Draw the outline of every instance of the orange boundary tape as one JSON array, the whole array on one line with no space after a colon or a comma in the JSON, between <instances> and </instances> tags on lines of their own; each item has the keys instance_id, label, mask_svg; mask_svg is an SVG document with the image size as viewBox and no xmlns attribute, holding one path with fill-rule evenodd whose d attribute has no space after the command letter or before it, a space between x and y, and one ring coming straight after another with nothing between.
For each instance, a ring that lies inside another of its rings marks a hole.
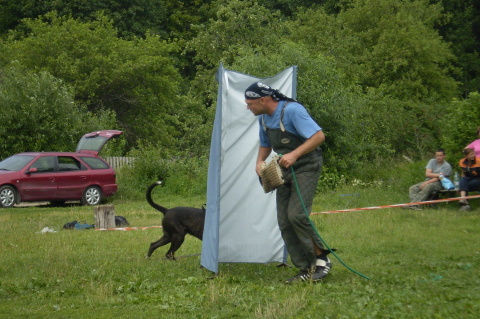
<instances>
[{"instance_id":1,"label":"orange boundary tape","mask_svg":"<svg viewBox=\"0 0 480 319\"><path fill-rule=\"evenodd\" d=\"M311 215L326 214L339 213L348 212L361 211L365 211L386 208L392 208L408 206L417 205L421 205L437 203L445 202L462 200L463 199L467 199L480 198L480 195L473 195L475 196L458 197L454 198L434 200L428 201L418 202L414 202L402 204L398 204L378 206L369 207L361 208L356 208L340 210L336 210L321 212L316 212L309 214Z\"/></svg>"},{"instance_id":2,"label":"orange boundary tape","mask_svg":"<svg viewBox=\"0 0 480 319\"><path fill-rule=\"evenodd\" d=\"M473 195L475 196L458 197L454 198L434 200L421 202L414 202L401 204L397 204L378 206L360 208L356 208L340 210L336 210L321 212L314 212L309 215L329 214L359 211L366 211L387 208L406 207L404 206L421 205L439 203L443 202L456 201L463 199L467 199L480 198L480 195ZM143 227L135 227L113 228L106 229L104 228L97 228L94 230L99 231L113 230L122 231L139 230L143 230L151 228L162 228L162 226L145 226Z\"/></svg>"}]
</instances>

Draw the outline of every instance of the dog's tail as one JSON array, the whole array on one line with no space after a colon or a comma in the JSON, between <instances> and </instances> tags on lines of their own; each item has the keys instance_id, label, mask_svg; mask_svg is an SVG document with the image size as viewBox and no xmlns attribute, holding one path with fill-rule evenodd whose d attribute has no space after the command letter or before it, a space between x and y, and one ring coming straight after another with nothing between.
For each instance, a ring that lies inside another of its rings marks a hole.
<instances>
[{"instance_id":1,"label":"dog's tail","mask_svg":"<svg viewBox=\"0 0 480 319\"><path fill-rule=\"evenodd\" d=\"M151 206L164 214L166 213L168 209L154 202L151 197L152 192L155 187L162 184L162 182L161 181L157 181L149 186L146 193L146 199L147 201Z\"/></svg>"}]
</instances>

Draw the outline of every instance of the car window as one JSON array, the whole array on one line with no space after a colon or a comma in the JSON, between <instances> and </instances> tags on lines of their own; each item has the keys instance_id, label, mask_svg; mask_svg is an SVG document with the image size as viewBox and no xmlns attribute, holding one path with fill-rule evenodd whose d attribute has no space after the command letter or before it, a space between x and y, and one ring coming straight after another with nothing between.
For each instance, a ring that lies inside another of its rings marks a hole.
<instances>
[{"instance_id":1,"label":"car window","mask_svg":"<svg viewBox=\"0 0 480 319\"><path fill-rule=\"evenodd\" d=\"M58 156L58 159L59 171L73 171L82 170L82 166L80 162L81 161L79 161L73 157L67 156Z\"/></svg>"},{"instance_id":2,"label":"car window","mask_svg":"<svg viewBox=\"0 0 480 319\"><path fill-rule=\"evenodd\" d=\"M54 156L44 156L39 158L29 167L32 168L37 168L37 172L41 173L42 172L53 172L55 168L55 160Z\"/></svg>"},{"instance_id":3,"label":"car window","mask_svg":"<svg viewBox=\"0 0 480 319\"><path fill-rule=\"evenodd\" d=\"M95 157L79 157L92 169L106 169L110 166L99 158Z\"/></svg>"},{"instance_id":4,"label":"car window","mask_svg":"<svg viewBox=\"0 0 480 319\"><path fill-rule=\"evenodd\" d=\"M85 137L81 139L77 148L77 152L79 149L84 150L88 150L99 151L99 150L106 142L109 138L100 136L93 136L91 137Z\"/></svg>"},{"instance_id":5,"label":"car window","mask_svg":"<svg viewBox=\"0 0 480 319\"><path fill-rule=\"evenodd\" d=\"M14 155L0 162L0 170L14 171L18 171L23 168L34 158L34 156L28 155Z\"/></svg>"}]
</instances>

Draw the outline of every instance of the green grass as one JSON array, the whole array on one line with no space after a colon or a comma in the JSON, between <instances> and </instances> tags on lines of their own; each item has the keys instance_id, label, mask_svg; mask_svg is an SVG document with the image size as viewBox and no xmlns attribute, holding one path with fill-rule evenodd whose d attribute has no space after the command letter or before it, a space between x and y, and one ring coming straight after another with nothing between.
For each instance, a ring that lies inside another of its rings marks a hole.
<instances>
[{"instance_id":1,"label":"green grass","mask_svg":"<svg viewBox=\"0 0 480 319\"><path fill-rule=\"evenodd\" d=\"M333 258L333 269L325 281L318 284L301 283L289 286L283 283L285 279L295 274L296 269L279 267L275 264L220 264L219 276L212 278L212 273L200 267L201 242L189 236L176 256L188 256L173 262L163 259L167 247L159 248L149 260L144 257L150 243L160 237L161 229L125 231L63 230L62 225L75 219L93 223L93 208L77 206L56 208L44 206L0 210L0 318L477 318L480 311L480 207L476 201L471 212L459 212L456 203L440 204L434 209L413 211L396 208L311 216L323 238L350 267L372 279L367 280L353 273ZM317 195L313 211L318 212L339 209L401 203L407 198L407 193L372 187L353 191L347 188ZM159 225L160 215L144 202L126 202L114 200L116 214L125 216L133 226ZM200 206L206 201L201 198L170 197L161 202L169 207L181 205ZM58 233L38 233L45 227L53 227Z\"/></svg>"}]
</instances>

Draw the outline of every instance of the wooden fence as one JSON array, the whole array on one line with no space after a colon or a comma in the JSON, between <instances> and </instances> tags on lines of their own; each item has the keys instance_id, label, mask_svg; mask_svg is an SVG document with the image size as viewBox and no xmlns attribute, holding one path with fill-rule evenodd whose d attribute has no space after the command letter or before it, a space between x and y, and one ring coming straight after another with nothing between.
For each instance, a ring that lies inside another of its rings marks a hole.
<instances>
[{"instance_id":1,"label":"wooden fence","mask_svg":"<svg viewBox=\"0 0 480 319\"><path fill-rule=\"evenodd\" d=\"M135 159L132 157L116 157L111 156L107 157L103 157L106 162L108 163L115 169L119 168L123 166L132 166L134 162Z\"/></svg>"}]
</instances>

